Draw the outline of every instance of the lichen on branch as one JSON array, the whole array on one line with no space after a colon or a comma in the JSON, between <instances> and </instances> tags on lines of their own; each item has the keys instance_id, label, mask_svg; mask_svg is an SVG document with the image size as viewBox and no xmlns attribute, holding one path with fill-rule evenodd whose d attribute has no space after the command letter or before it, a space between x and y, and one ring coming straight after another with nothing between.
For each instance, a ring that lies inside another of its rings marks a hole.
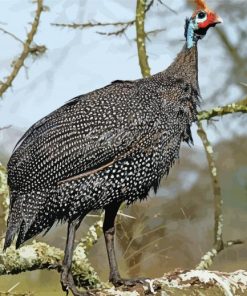
<instances>
[{"instance_id":1,"label":"lichen on branch","mask_svg":"<svg viewBox=\"0 0 247 296\"><path fill-rule=\"evenodd\" d=\"M198 121L207 120L209 120L215 117L229 114L238 113L247 113L247 98L243 100L235 103L229 104L225 106L216 107L210 110L207 110L199 112L198 117Z\"/></svg>"},{"instance_id":2,"label":"lichen on branch","mask_svg":"<svg viewBox=\"0 0 247 296\"><path fill-rule=\"evenodd\" d=\"M202 141L207 158L210 176L211 176L213 192L214 206L214 243L213 248L209 251L202 257L200 262L196 268L199 269L208 269L212 265L215 258L224 248L243 243L243 240L238 240L230 241L225 243L223 240L223 201L221 193L221 189L218 174L218 172L215 160L213 147L208 139L206 132L203 127L202 122L198 121L198 128L197 132Z\"/></svg>"},{"instance_id":3,"label":"lichen on branch","mask_svg":"<svg viewBox=\"0 0 247 296\"><path fill-rule=\"evenodd\" d=\"M64 253L61 249L54 247L50 246L46 243L33 241L31 244L24 246L17 250L12 246L7 249L5 253L0 252L0 275L13 274L17 274L26 271L45 269L54 269L60 271L61 269ZM85 248L83 243L79 243L76 248L74 252L72 268L72 272L74 279L78 286L88 286L94 288L100 288L103 286L97 274L92 267L89 262L85 253ZM2 251L2 244L0 244L0 248Z\"/></svg>"}]
</instances>

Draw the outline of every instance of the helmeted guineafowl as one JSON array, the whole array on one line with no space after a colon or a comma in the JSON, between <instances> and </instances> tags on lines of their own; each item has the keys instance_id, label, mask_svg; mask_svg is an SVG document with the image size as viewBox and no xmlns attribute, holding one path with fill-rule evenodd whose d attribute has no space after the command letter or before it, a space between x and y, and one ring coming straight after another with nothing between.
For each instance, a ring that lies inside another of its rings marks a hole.
<instances>
[{"instance_id":1,"label":"helmeted guineafowl","mask_svg":"<svg viewBox=\"0 0 247 296\"><path fill-rule=\"evenodd\" d=\"M8 182L10 189L10 210L4 248L8 248L17 234L16 248L40 232L49 230L56 221L68 222L68 232L61 281L64 289L75 287L70 273L75 233L83 218L92 210L105 209L105 219L103 227L110 266L110 281L117 285L129 283L120 277L117 266L114 249L114 220L120 205L124 201L130 204L137 200L144 199L152 187L156 191L162 176L167 175L174 162L178 157L181 141L192 142L190 126L196 119L198 102L200 94L198 83L198 68L197 41L202 38L210 27L223 21L201 0L196 2L198 6L191 18L186 20L185 31L186 43L174 61L166 70L148 78L131 81L117 81L105 87L77 97L69 101L63 106L34 124L19 141L8 163Z\"/></svg>"}]
</instances>

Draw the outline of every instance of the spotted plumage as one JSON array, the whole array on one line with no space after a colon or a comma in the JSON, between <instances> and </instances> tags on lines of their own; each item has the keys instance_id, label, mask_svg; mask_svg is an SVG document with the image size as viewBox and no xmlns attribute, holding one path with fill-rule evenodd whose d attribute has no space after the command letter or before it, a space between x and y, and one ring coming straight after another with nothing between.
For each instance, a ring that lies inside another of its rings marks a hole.
<instances>
[{"instance_id":1,"label":"spotted plumage","mask_svg":"<svg viewBox=\"0 0 247 296\"><path fill-rule=\"evenodd\" d=\"M8 164L8 181L12 192L11 203L11 214L8 222L14 229L12 235L20 230L17 246L34 235L51 227L56 220L64 221L74 219L79 219L92 210L103 208L114 200L131 202L146 197L151 188L157 189L160 178L168 172L175 159L178 158L179 148L182 140L190 141L190 125L196 118L196 108L199 92L197 81L197 74L196 70L187 73L186 58L183 53L175 62L175 66L181 58L184 66L184 73L178 77L172 72L176 67L170 67L167 71L159 73L150 78L133 81L117 81L103 88L75 98L63 106L35 124L26 132L18 144ZM197 53L194 48L189 54L187 63L195 64L197 59Z\"/></svg>"},{"instance_id":2,"label":"spotted plumage","mask_svg":"<svg viewBox=\"0 0 247 296\"><path fill-rule=\"evenodd\" d=\"M116 283L120 281L113 247L114 219L120 204L124 201L128 204L146 198L151 188L156 191L163 176L168 174L171 167L179 156L181 141L192 142L190 127L196 118L200 94L198 83L198 67L197 42L201 37L201 30L196 22L199 13L187 20L185 30L186 44L173 62L166 70L148 78L131 81L115 81L107 86L84 95L78 96L36 123L25 133L18 143L8 163L8 182L11 194L9 217L4 249L9 246L17 233L17 247L30 238L43 231L48 231L55 221L68 222L69 226L65 254L64 266L70 267L75 230L85 215L92 210L106 209L104 229L111 271L110 280ZM62 273L63 288L68 284L67 273ZM215 14L215 20L208 25L213 26L218 20Z\"/></svg>"}]
</instances>

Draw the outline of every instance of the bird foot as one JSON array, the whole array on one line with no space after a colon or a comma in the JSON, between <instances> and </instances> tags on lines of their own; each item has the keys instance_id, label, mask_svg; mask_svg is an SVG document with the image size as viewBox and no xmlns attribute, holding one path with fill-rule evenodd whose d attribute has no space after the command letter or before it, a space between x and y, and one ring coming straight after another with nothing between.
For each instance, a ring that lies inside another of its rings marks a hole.
<instances>
[{"instance_id":1,"label":"bird foot","mask_svg":"<svg viewBox=\"0 0 247 296\"><path fill-rule=\"evenodd\" d=\"M60 281L63 291L67 292L66 293L67 295L71 284L69 280L69 273L67 268L66 267L62 267L61 278L60 276ZM74 285L74 282L73 283Z\"/></svg>"},{"instance_id":2,"label":"bird foot","mask_svg":"<svg viewBox=\"0 0 247 296\"><path fill-rule=\"evenodd\" d=\"M124 286L131 287L135 286L139 284L143 285L148 284L148 278L141 278L127 279L123 279L119 277L120 278L116 278L110 279L110 281L115 287Z\"/></svg>"},{"instance_id":3,"label":"bird foot","mask_svg":"<svg viewBox=\"0 0 247 296\"><path fill-rule=\"evenodd\" d=\"M79 291L76 287L75 283L74 282L72 274L70 273L66 267L63 267L60 280L63 291L67 293L66 294L67 296L70 290L74 296L85 296L89 294L86 292Z\"/></svg>"}]
</instances>

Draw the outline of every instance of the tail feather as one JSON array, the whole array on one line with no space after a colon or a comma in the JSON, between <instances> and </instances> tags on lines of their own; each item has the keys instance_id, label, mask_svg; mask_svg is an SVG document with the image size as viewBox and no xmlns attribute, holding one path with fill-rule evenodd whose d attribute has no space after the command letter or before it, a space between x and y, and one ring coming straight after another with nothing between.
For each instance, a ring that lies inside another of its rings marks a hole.
<instances>
[{"instance_id":1,"label":"tail feather","mask_svg":"<svg viewBox=\"0 0 247 296\"><path fill-rule=\"evenodd\" d=\"M21 210L24 198L24 196L22 195L18 195L17 192L12 192L10 198L10 209L8 218L7 223L7 228L4 245L3 249L4 251L10 246L14 239L16 234L19 233L20 226L22 222L23 218L23 215Z\"/></svg>"},{"instance_id":2,"label":"tail feather","mask_svg":"<svg viewBox=\"0 0 247 296\"><path fill-rule=\"evenodd\" d=\"M11 206L7 226L7 230L4 245L4 250L10 246L14 239L17 234L17 238L16 247L17 248L27 240L40 233L44 230L49 230L52 226L56 219L56 212L52 206L53 203L49 202L49 200L52 200L54 196L52 196L51 192L46 191L38 192L25 193L15 192L11 192Z\"/></svg>"},{"instance_id":3,"label":"tail feather","mask_svg":"<svg viewBox=\"0 0 247 296\"><path fill-rule=\"evenodd\" d=\"M16 234L18 233L19 229L19 227L17 226L11 226L9 227L8 228L6 234L4 243L3 250L4 251L11 245L14 239Z\"/></svg>"},{"instance_id":4,"label":"tail feather","mask_svg":"<svg viewBox=\"0 0 247 296\"><path fill-rule=\"evenodd\" d=\"M54 216L50 216L48 219L42 210L35 217L35 218L31 224L26 222L24 219L23 222L22 222L16 243L16 248L19 248L24 242L38 234L42 232L43 231L48 232L53 225L55 221L56 220Z\"/></svg>"}]
</instances>

